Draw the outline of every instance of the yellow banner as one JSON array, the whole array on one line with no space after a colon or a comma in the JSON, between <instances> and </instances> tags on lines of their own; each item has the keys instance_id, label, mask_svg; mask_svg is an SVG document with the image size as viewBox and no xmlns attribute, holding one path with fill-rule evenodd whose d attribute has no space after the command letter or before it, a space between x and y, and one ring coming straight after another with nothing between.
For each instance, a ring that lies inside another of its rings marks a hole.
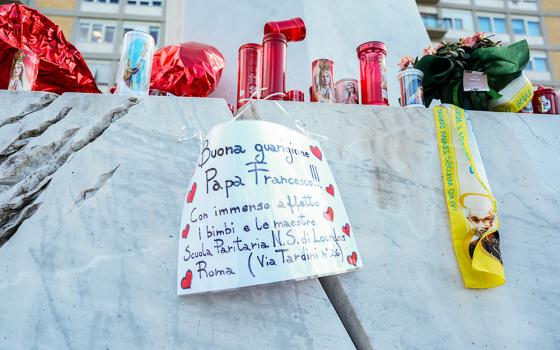
<instances>
[{"instance_id":1,"label":"yellow banner","mask_svg":"<svg viewBox=\"0 0 560 350\"><path fill-rule=\"evenodd\" d=\"M505 283L505 277L499 245L499 222L496 201L491 192L475 139L467 119L467 115L463 109L451 105L450 107L440 106L434 108L434 116L440 156L444 187L451 227L453 244L464 283L467 288L491 288Z\"/></svg>"}]
</instances>

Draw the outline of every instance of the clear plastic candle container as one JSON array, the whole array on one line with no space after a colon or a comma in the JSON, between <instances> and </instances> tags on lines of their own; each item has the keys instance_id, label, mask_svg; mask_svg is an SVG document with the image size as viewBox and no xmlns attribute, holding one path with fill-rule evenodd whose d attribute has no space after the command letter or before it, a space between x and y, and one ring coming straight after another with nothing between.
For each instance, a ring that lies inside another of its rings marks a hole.
<instances>
[{"instance_id":1,"label":"clear plastic candle container","mask_svg":"<svg viewBox=\"0 0 560 350\"><path fill-rule=\"evenodd\" d=\"M116 94L139 95L148 95L149 90L152 62L155 44L153 39L149 34L138 31L131 31L124 34L121 57L117 71L116 82Z\"/></svg>"}]
</instances>

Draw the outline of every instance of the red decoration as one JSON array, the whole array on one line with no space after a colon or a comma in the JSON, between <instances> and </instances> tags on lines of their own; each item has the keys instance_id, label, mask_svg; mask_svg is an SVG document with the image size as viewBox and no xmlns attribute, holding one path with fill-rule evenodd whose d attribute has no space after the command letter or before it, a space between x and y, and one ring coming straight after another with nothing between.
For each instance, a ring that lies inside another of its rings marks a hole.
<instances>
[{"instance_id":1,"label":"red decoration","mask_svg":"<svg viewBox=\"0 0 560 350\"><path fill-rule=\"evenodd\" d=\"M154 55L152 68L150 88L169 93L178 96L205 97L214 91L219 82L225 63L223 56L215 47L206 44L194 42L188 42L168 46L156 51Z\"/></svg>"},{"instance_id":2,"label":"red decoration","mask_svg":"<svg viewBox=\"0 0 560 350\"><path fill-rule=\"evenodd\" d=\"M66 92L80 92L99 93L95 81L80 52L67 40L59 27L42 14L35 10L19 4L0 5L0 88L6 89L8 86L13 59L18 50L31 51L37 54L40 60L37 78L31 90L53 92L59 94Z\"/></svg>"}]
</instances>

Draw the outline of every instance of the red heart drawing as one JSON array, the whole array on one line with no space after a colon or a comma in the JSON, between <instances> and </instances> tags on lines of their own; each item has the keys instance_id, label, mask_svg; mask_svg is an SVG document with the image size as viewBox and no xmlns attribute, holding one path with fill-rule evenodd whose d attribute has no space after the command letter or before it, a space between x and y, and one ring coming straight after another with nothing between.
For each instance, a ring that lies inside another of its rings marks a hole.
<instances>
[{"instance_id":1,"label":"red heart drawing","mask_svg":"<svg viewBox=\"0 0 560 350\"><path fill-rule=\"evenodd\" d=\"M354 252L352 254L347 256L347 259L348 263L354 266L357 266L357 254L358 253Z\"/></svg>"},{"instance_id":2,"label":"red heart drawing","mask_svg":"<svg viewBox=\"0 0 560 350\"><path fill-rule=\"evenodd\" d=\"M334 187L331 183L327 188L326 186L326 191L332 196L334 196Z\"/></svg>"},{"instance_id":3,"label":"red heart drawing","mask_svg":"<svg viewBox=\"0 0 560 350\"><path fill-rule=\"evenodd\" d=\"M188 223L182 232L182 238L187 238L190 230L190 226Z\"/></svg>"},{"instance_id":4,"label":"red heart drawing","mask_svg":"<svg viewBox=\"0 0 560 350\"><path fill-rule=\"evenodd\" d=\"M196 181L192 186L190 191L188 192L187 197L187 203L191 203L193 200L196 192L197 186Z\"/></svg>"},{"instance_id":5,"label":"red heart drawing","mask_svg":"<svg viewBox=\"0 0 560 350\"><path fill-rule=\"evenodd\" d=\"M192 277L193 275L191 269L187 270L185 277L182 278L181 283L181 287L184 289L190 289L191 287Z\"/></svg>"},{"instance_id":6,"label":"red heart drawing","mask_svg":"<svg viewBox=\"0 0 560 350\"><path fill-rule=\"evenodd\" d=\"M314 156L318 158L318 159L322 161L322 154L319 148L315 146L310 146L310 149Z\"/></svg>"},{"instance_id":7,"label":"red heart drawing","mask_svg":"<svg viewBox=\"0 0 560 350\"><path fill-rule=\"evenodd\" d=\"M350 226L347 222L343 227L342 225L342 232L348 236L349 238L350 236Z\"/></svg>"},{"instance_id":8,"label":"red heart drawing","mask_svg":"<svg viewBox=\"0 0 560 350\"><path fill-rule=\"evenodd\" d=\"M334 213L332 208L330 207L329 206L326 212L324 212L324 216L326 220L331 221L333 221L334 217Z\"/></svg>"}]
</instances>

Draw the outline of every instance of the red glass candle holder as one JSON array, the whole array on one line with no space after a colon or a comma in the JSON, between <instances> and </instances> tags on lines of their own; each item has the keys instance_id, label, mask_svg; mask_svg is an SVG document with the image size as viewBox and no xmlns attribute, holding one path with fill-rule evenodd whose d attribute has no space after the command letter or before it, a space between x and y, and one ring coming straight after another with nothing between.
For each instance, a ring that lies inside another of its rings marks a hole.
<instances>
[{"instance_id":1,"label":"red glass candle holder","mask_svg":"<svg viewBox=\"0 0 560 350\"><path fill-rule=\"evenodd\" d=\"M269 33L264 36L263 43L263 58L262 81L262 86L264 89L262 95L263 98L273 94L282 93L283 95L277 95L268 99L277 100L283 100L285 96L285 76L286 59L287 41L285 36L280 33Z\"/></svg>"},{"instance_id":2,"label":"red glass candle holder","mask_svg":"<svg viewBox=\"0 0 560 350\"><path fill-rule=\"evenodd\" d=\"M286 100L291 101L305 102L304 101L304 92L300 90L290 90L285 94L287 95Z\"/></svg>"},{"instance_id":3,"label":"red glass candle holder","mask_svg":"<svg viewBox=\"0 0 560 350\"><path fill-rule=\"evenodd\" d=\"M310 102L317 102L317 101L314 96L313 91L313 87L311 86L310 85L309 90Z\"/></svg>"},{"instance_id":4,"label":"red glass candle holder","mask_svg":"<svg viewBox=\"0 0 560 350\"><path fill-rule=\"evenodd\" d=\"M379 105L388 105L388 97L386 77L386 47L384 43L377 41L372 41L361 44L357 49L357 53L360 63L360 82L361 88L362 104Z\"/></svg>"},{"instance_id":5,"label":"red glass candle holder","mask_svg":"<svg viewBox=\"0 0 560 350\"><path fill-rule=\"evenodd\" d=\"M288 42L292 42L301 41L305 39L306 33L306 29L304 21L300 18L292 18L292 19L280 21L273 22L269 22L265 23L264 28L264 34L275 33L279 33L283 34L286 38Z\"/></svg>"},{"instance_id":6,"label":"red glass candle holder","mask_svg":"<svg viewBox=\"0 0 560 350\"><path fill-rule=\"evenodd\" d=\"M245 100L252 97L257 99L260 98L260 93L253 96L255 92L261 89L262 60L263 56L263 50L261 45L254 43L248 43L240 47L238 53L238 75L237 98L237 110L249 101Z\"/></svg>"},{"instance_id":7,"label":"red glass candle holder","mask_svg":"<svg viewBox=\"0 0 560 350\"><path fill-rule=\"evenodd\" d=\"M559 114L558 106L556 104L556 94L554 88L546 88L540 85L534 92L533 100L532 101L534 113L543 114Z\"/></svg>"}]
</instances>

